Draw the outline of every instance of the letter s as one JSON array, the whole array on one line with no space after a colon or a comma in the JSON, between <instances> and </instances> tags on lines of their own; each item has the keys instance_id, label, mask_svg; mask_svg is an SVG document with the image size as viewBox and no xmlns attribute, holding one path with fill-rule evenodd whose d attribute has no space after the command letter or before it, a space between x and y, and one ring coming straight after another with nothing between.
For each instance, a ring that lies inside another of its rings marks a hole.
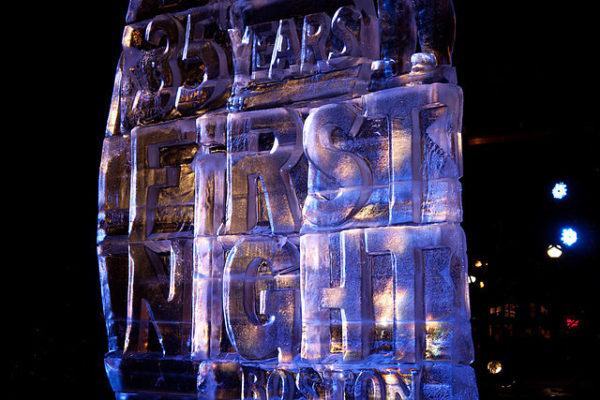
<instances>
[{"instance_id":1,"label":"letter s","mask_svg":"<svg viewBox=\"0 0 600 400\"><path fill-rule=\"evenodd\" d=\"M304 206L304 215L310 222L319 226L334 226L342 223L358 212L370 197L373 178L371 168L364 159L353 153L336 148L332 142L332 134L340 130L346 138L356 136L362 122L362 116L350 104L329 104L312 111L305 123L303 139L304 152L309 161L309 193Z\"/></svg>"}]
</instances>

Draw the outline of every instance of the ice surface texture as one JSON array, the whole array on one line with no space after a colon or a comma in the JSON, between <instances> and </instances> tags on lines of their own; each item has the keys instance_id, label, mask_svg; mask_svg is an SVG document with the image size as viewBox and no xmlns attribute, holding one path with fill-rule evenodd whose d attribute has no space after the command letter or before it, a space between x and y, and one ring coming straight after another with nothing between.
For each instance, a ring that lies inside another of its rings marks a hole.
<instances>
[{"instance_id":1,"label":"ice surface texture","mask_svg":"<svg viewBox=\"0 0 600 400\"><path fill-rule=\"evenodd\" d=\"M254 0L248 1L130 0L100 166L98 241L100 276L109 347L104 365L118 399L450 399L478 399L471 362L473 358L461 200L462 153L461 146L462 96L450 61L454 37L454 16L451 0L334 0L326 1Z\"/></svg>"}]
</instances>

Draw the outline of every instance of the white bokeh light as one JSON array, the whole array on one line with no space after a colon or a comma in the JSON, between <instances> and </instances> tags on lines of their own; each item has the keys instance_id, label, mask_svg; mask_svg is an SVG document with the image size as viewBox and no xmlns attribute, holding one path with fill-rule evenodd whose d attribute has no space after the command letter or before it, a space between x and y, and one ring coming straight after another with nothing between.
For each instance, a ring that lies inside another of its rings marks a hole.
<instances>
[{"instance_id":1,"label":"white bokeh light","mask_svg":"<svg viewBox=\"0 0 600 400\"><path fill-rule=\"evenodd\" d=\"M577 233L574 229L570 228L564 228L561 233L561 240L564 244L568 246L572 246L578 239Z\"/></svg>"},{"instance_id":2,"label":"white bokeh light","mask_svg":"<svg viewBox=\"0 0 600 400\"><path fill-rule=\"evenodd\" d=\"M567 194L567 186L564 182L560 182L555 184L554 188L552 190L552 194L555 199L560 199L564 198Z\"/></svg>"},{"instance_id":3,"label":"white bokeh light","mask_svg":"<svg viewBox=\"0 0 600 400\"><path fill-rule=\"evenodd\" d=\"M547 253L548 257L553 258L559 258L562 254L562 250L561 246L557 245L550 245L549 247L548 245Z\"/></svg>"}]
</instances>

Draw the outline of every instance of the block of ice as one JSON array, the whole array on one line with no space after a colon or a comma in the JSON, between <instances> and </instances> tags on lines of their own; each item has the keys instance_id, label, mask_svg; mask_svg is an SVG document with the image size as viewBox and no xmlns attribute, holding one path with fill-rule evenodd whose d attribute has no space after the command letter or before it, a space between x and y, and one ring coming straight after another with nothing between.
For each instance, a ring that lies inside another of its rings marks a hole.
<instances>
[{"instance_id":1,"label":"block of ice","mask_svg":"<svg viewBox=\"0 0 600 400\"><path fill-rule=\"evenodd\" d=\"M210 4L173 13L160 13L161 8L170 11L180 9L174 1L162 2L162 6L150 5L150 1L132 1L127 17L138 20L138 15L156 14L149 19L133 22L126 26L123 36L123 49L117 93L120 100L120 129L125 133L138 125L165 121L184 116L201 113L223 106L227 100L233 79L230 42L227 33L226 2ZM194 1L181 1L188 4Z\"/></svg>"},{"instance_id":2,"label":"block of ice","mask_svg":"<svg viewBox=\"0 0 600 400\"><path fill-rule=\"evenodd\" d=\"M232 5L232 27L230 34L236 68L234 90L230 105L240 110L247 110L340 96L350 96L366 91L369 78L370 62L378 58L378 40L375 10L372 1L351 2L340 0L321 2L306 1L284 2L280 0L258 1L239 0Z\"/></svg>"},{"instance_id":3,"label":"block of ice","mask_svg":"<svg viewBox=\"0 0 600 400\"><path fill-rule=\"evenodd\" d=\"M108 237L117 236L124 236L128 234L131 171L130 136L108 136L104 139L99 176L98 232L97 237L100 242Z\"/></svg>"},{"instance_id":4,"label":"block of ice","mask_svg":"<svg viewBox=\"0 0 600 400\"><path fill-rule=\"evenodd\" d=\"M227 117L226 113L208 114L198 118L196 122L196 129L199 147L191 164L195 178L194 230L194 236L215 235L223 226L225 218L226 172L226 154L225 150Z\"/></svg>"},{"instance_id":5,"label":"block of ice","mask_svg":"<svg viewBox=\"0 0 600 400\"><path fill-rule=\"evenodd\" d=\"M173 356L182 356L190 354L190 339L192 323L192 313L191 306L193 281L192 240L180 240L146 242L142 244L129 244L129 273L127 297L127 324L123 352L132 354L149 353L158 353L164 357Z\"/></svg>"},{"instance_id":6,"label":"block of ice","mask_svg":"<svg viewBox=\"0 0 600 400\"><path fill-rule=\"evenodd\" d=\"M461 129L462 95L460 88L450 84L433 84L388 89L362 96L361 102L353 101L322 106L311 111L304 126L304 145L309 164L308 197L304 204L305 230L327 230L412 222L419 223L452 221L460 223L462 216L459 179L462 173Z\"/></svg>"},{"instance_id":7,"label":"block of ice","mask_svg":"<svg viewBox=\"0 0 600 400\"><path fill-rule=\"evenodd\" d=\"M418 363L424 360L445 360L456 363L470 363L473 350L468 346L457 347L453 344L465 339L464 324L468 324L469 312L465 297L467 292L464 237L461 228L455 224L429 224L420 226L401 226L348 230L332 233L305 234L301 237L302 317L303 322L302 357L313 362L322 362L339 358L344 361L378 359L383 355L391 362L409 362ZM344 316L340 321L333 318L334 310Z\"/></svg>"},{"instance_id":8,"label":"block of ice","mask_svg":"<svg viewBox=\"0 0 600 400\"><path fill-rule=\"evenodd\" d=\"M98 263L109 352L105 359L106 372L118 399L323 399L452 400L477 399L470 325L465 236L460 226L462 161L461 142L462 96L450 59L455 34L451 0L333 0L322 2L307 0L130 0L123 37L123 50L116 72L99 173ZM423 53L415 53L418 42Z\"/></svg>"},{"instance_id":9,"label":"block of ice","mask_svg":"<svg viewBox=\"0 0 600 400\"><path fill-rule=\"evenodd\" d=\"M129 222L130 240L143 240L176 236L192 236L194 213L194 186L195 180L193 170L190 166L198 149L195 119L185 119L178 121L135 128L131 135L132 168Z\"/></svg>"},{"instance_id":10,"label":"block of ice","mask_svg":"<svg viewBox=\"0 0 600 400\"><path fill-rule=\"evenodd\" d=\"M278 108L240 113L230 113L228 117L227 140L227 211L225 232L229 234L256 232L287 233L299 232L302 221L300 205L295 188L296 184L292 170L301 168L298 164L305 161L302 157L302 120L299 112L293 109Z\"/></svg>"},{"instance_id":11,"label":"block of ice","mask_svg":"<svg viewBox=\"0 0 600 400\"><path fill-rule=\"evenodd\" d=\"M127 245L123 243L110 244L105 243L98 246L98 250L99 272L104 316L107 329L108 348L109 352L123 352L125 341L125 333L127 329L127 302L129 275L128 277L129 265L129 259Z\"/></svg>"}]
</instances>

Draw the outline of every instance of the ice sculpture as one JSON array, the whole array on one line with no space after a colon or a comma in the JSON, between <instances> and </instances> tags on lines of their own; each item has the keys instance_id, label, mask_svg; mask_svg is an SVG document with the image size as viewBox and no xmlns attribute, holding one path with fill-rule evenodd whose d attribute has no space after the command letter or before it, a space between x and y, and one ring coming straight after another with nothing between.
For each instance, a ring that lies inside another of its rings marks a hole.
<instances>
[{"instance_id":1,"label":"ice sculpture","mask_svg":"<svg viewBox=\"0 0 600 400\"><path fill-rule=\"evenodd\" d=\"M452 0L238 0L130 0L100 168L98 249L102 294L110 348L105 360L107 375L118 399L385 399L389 400L478 399L471 362L473 357L459 178L462 173L461 132L462 93L450 62L455 30Z\"/></svg>"}]
</instances>

